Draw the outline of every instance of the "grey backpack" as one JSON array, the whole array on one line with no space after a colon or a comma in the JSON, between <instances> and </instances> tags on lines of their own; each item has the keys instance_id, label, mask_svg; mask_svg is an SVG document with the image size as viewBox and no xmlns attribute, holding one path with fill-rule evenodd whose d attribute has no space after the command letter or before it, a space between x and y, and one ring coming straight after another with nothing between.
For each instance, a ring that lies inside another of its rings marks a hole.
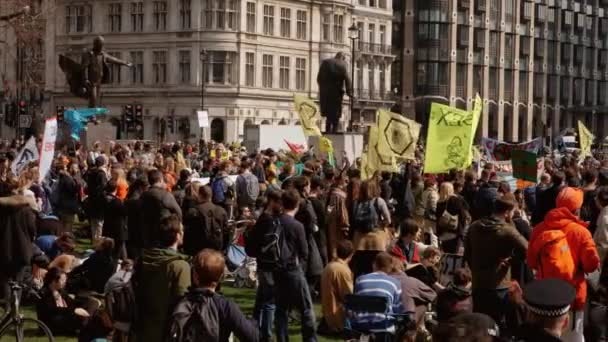
<instances>
[{"instance_id":1,"label":"grey backpack","mask_svg":"<svg viewBox=\"0 0 608 342\"><path fill-rule=\"evenodd\" d=\"M218 309L213 298L214 294L210 291L191 291L177 304L169 321L169 331L166 342L219 342L220 334L220 326Z\"/></svg>"}]
</instances>

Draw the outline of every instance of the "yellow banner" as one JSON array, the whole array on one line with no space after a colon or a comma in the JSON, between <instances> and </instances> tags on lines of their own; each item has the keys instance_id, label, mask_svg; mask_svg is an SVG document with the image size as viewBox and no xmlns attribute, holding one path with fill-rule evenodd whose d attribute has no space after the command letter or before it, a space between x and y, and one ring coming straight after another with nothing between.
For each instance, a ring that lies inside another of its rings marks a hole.
<instances>
[{"instance_id":1,"label":"yellow banner","mask_svg":"<svg viewBox=\"0 0 608 342\"><path fill-rule=\"evenodd\" d=\"M416 146L419 136L421 125L414 121L406 118L402 115L390 112L381 108L378 112L378 150L381 155L386 156L394 155L398 158L411 160L415 159L415 154Z\"/></svg>"},{"instance_id":2,"label":"yellow banner","mask_svg":"<svg viewBox=\"0 0 608 342\"><path fill-rule=\"evenodd\" d=\"M434 103L431 105L431 109L427 139L424 173L441 173L450 171L452 169L463 169L469 166L472 161L472 157L471 148L481 112L481 106L477 104L480 100L476 99L476 104L473 111L466 111L440 104Z\"/></svg>"},{"instance_id":3,"label":"yellow banner","mask_svg":"<svg viewBox=\"0 0 608 342\"><path fill-rule=\"evenodd\" d=\"M368 148L367 159L368 175L369 177L373 176L373 173L377 171L399 172L399 169L397 165L395 156L391 154L392 155L382 155L379 153L378 144L379 132L378 127L372 126L369 131Z\"/></svg>"},{"instance_id":4,"label":"yellow banner","mask_svg":"<svg viewBox=\"0 0 608 342\"><path fill-rule=\"evenodd\" d=\"M474 103L473 110L473 114L474 118L478 118L474 121L472 129L473 135L472 141L474 140L474 136L476 132L478 127L479 119L481 116L483 108L483 104L482 100L479 95L480 94L476 94L476 97ZM471 165L473 161L474 155L475 154L471 153L467 162L467 165L464 167L467 167Z\"/></svg>"},{"instance_id":5,"label":"yellow banner","mask_svg":"<svg viewBox=\"0 0 608 342\"><path fill-rule=\"evenodd\" d=\"M313 100L303 96L299 95L294 95L294 109L298 112L300 119L301 125L303 129L305 136L322 136L319 128L317 125L317 121L320 117L320 112L318 107Z\"/></svg>"},{"instance_id":6,"label":"yellow banner","mask_svg":"<svg viewBox=\"0 0 608 342\"><path fill-rule=\"evenodd\" d=\"M325 137L321 137L319 141L319 146L320 152L327 153L332 153L334 152L333 145L331 140Z\"/></svg>"},{"instance_id":7,"label":"yellow banner","mask_svg":"<svg viewBox=\"0 0 608 342\"><path fill-rule=\"evenodd\" d=\"M578 121L578 125L579 137L581 152L581 157L592 156L591 150L591 146L595 137L587 128L581 121Z\"/></svg>"}]
</instances>

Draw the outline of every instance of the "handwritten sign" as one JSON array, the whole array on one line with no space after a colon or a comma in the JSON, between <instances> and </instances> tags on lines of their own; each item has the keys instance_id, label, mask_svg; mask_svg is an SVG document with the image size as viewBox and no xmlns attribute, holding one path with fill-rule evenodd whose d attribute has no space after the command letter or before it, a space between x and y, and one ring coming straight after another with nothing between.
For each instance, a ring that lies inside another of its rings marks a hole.
<instances>
[{"instance_id":1,"label":"handwritten sign","mask_svg":"<svg viewBox=\"0 0 608 342\"><path fill-rule=\"evenodd\" d=\"M39 181L41 182L45 178L51 167L54 155L55 149L55 144L57 136L58 126L57 122L57 118L51 118L46 120L41 154L39 172Z\"/></svg>"},{"instance_id":2,"label":"handwritten sign","mask_svg":"<svg viewBox=\"0 0 608 342\"><path fill-rule=\"evenodd\" d=\"M526 180L532 182L537 182L538 173L537 162L537 156L535 153L521 150L514 150L512 154L513 176L518 179Z\"/></svg>"}]
</instances>

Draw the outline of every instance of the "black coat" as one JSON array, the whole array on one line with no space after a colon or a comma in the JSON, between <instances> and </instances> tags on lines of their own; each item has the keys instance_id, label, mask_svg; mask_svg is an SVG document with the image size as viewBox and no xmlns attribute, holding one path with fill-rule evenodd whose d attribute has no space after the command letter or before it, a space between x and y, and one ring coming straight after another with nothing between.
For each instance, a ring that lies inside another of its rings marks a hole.
<instances>
[{"instance_id":1,"label":"black coat","mask_svg":"<svg viewBox=\"0 0 608 342\"><path fill-rule=\"evenodd\" d=\"M351 93L351 81L346 63L339 59L331 58L323 61L320 67L317 79L319 87L320 110L322 115L331 118L341 118L341 113L342 103L344 92Z\"/></svg>"},{"instance_id":2,"label":"black coat","mask_svg":"<svg viewBox=\"0 0 608 342\"><path fill-rule=\"evenodd\" d=\"M80 195L81 185L76 178L66 173L60 173L57 188L58 194L56 194L57 203L53 203L54 208L58 213L67 214L78 214L80 207Z\"/></svg>"},{"instance_id":3,"label":"black coat","mask_svg":"<svg viewBox=\"0 0 608 342\"><path fill-rule=\"evenodd\" d=\"M129 197L125 200L124 204L127 214L127 229L129 245L133 247L139 248L143 247L143 243L141 229L142 225L141 221L142 217L142 208L141 193L136 193L134 194L129 194Z\"/></svg>"},{"instance_id":4,"label":"black coat","mask_svg":"<svg viewBox=\"0 0 608 342\"><path fill-rule=\"evenodd\" d=\"M36 233L36 215L28 204L28 200L22 196L12 196L1 199L4 200L0 204L0 272L5 273L10 273L19 270L23 267L30 265L33 254L32 246Z\"/></svg>"},{"instance_id":5,"label":"black coat","mask_svg":"<svg viewBox=\"0 0 608 342\"><path fill-rule=\"evenodd\" d=\"M97 168L92 168L85 176L87 187L87 192L88 196L85 207L87 215L91 218L98 219L104 219L105 199L105 188L108 180L107 175L104 170Z\"/></svg>"},{"instance_id":6,"label":"black coat","mask_svg":"<svg viewBox=\"0 0 608 342\"><path fill-rule=\"evenodd\" d=\"M126 241L128 238L127 223L127 210L122 201L113 195L107 195L106 197L105 212L103 228L103 235L112 238L117 242L122 241Z\"/></svg>"},{"instance_id":7,"label":"black coat","mask_svg":"<svg viewBox=\"0 0 608 342\"><path fill-rule=\"evenodd\" d=\"M75 302L69 296L65 291L59 291L62 297L66 303L68 307L58 307L51 291L45 287L41 292L41 297L36 306L37 318L47 325L54 335L74 335L82 326L82 322L74 312L76 308Z\"/></svg>"},{"instance_id":8,"label":"black coat","mask_svg":"<svg viewBox=\"0 0 608 342\"><path fill-rule=\"evenodd\" d=\"M141 228L143 248L152 248L157 247L159 239L160 229L160 221L164 218L168 217L173 214L177 215L181 221L182 215L182 211L174 197L166 189L153 186L147 191L142 194L141 199Z\"/></svg>"}]
</instances>

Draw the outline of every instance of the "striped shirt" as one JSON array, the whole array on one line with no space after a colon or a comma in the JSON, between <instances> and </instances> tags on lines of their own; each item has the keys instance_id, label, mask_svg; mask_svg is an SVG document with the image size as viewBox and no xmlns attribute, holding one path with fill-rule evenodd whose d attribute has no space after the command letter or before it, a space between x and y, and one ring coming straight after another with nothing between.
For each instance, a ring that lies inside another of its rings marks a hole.
<instances>
[{"instance_id":1,"label":"striped shirt","mask_svg":"<svg viewBox=\"0 0 608 342\"><path fill-rule=\"evenodd\" d=\"M376 313L357 313L353 323L353 329L361 331L384 332L395 332L393 320L389 315L394 314L404 314L404 309L401 300L401 294L402 292L400 282L396 279L382 272L375 272L358 277L354 290L354 294L358 295L386 297L388 300L389 306L384 314Z\"/></svg>"}]
</instances>

